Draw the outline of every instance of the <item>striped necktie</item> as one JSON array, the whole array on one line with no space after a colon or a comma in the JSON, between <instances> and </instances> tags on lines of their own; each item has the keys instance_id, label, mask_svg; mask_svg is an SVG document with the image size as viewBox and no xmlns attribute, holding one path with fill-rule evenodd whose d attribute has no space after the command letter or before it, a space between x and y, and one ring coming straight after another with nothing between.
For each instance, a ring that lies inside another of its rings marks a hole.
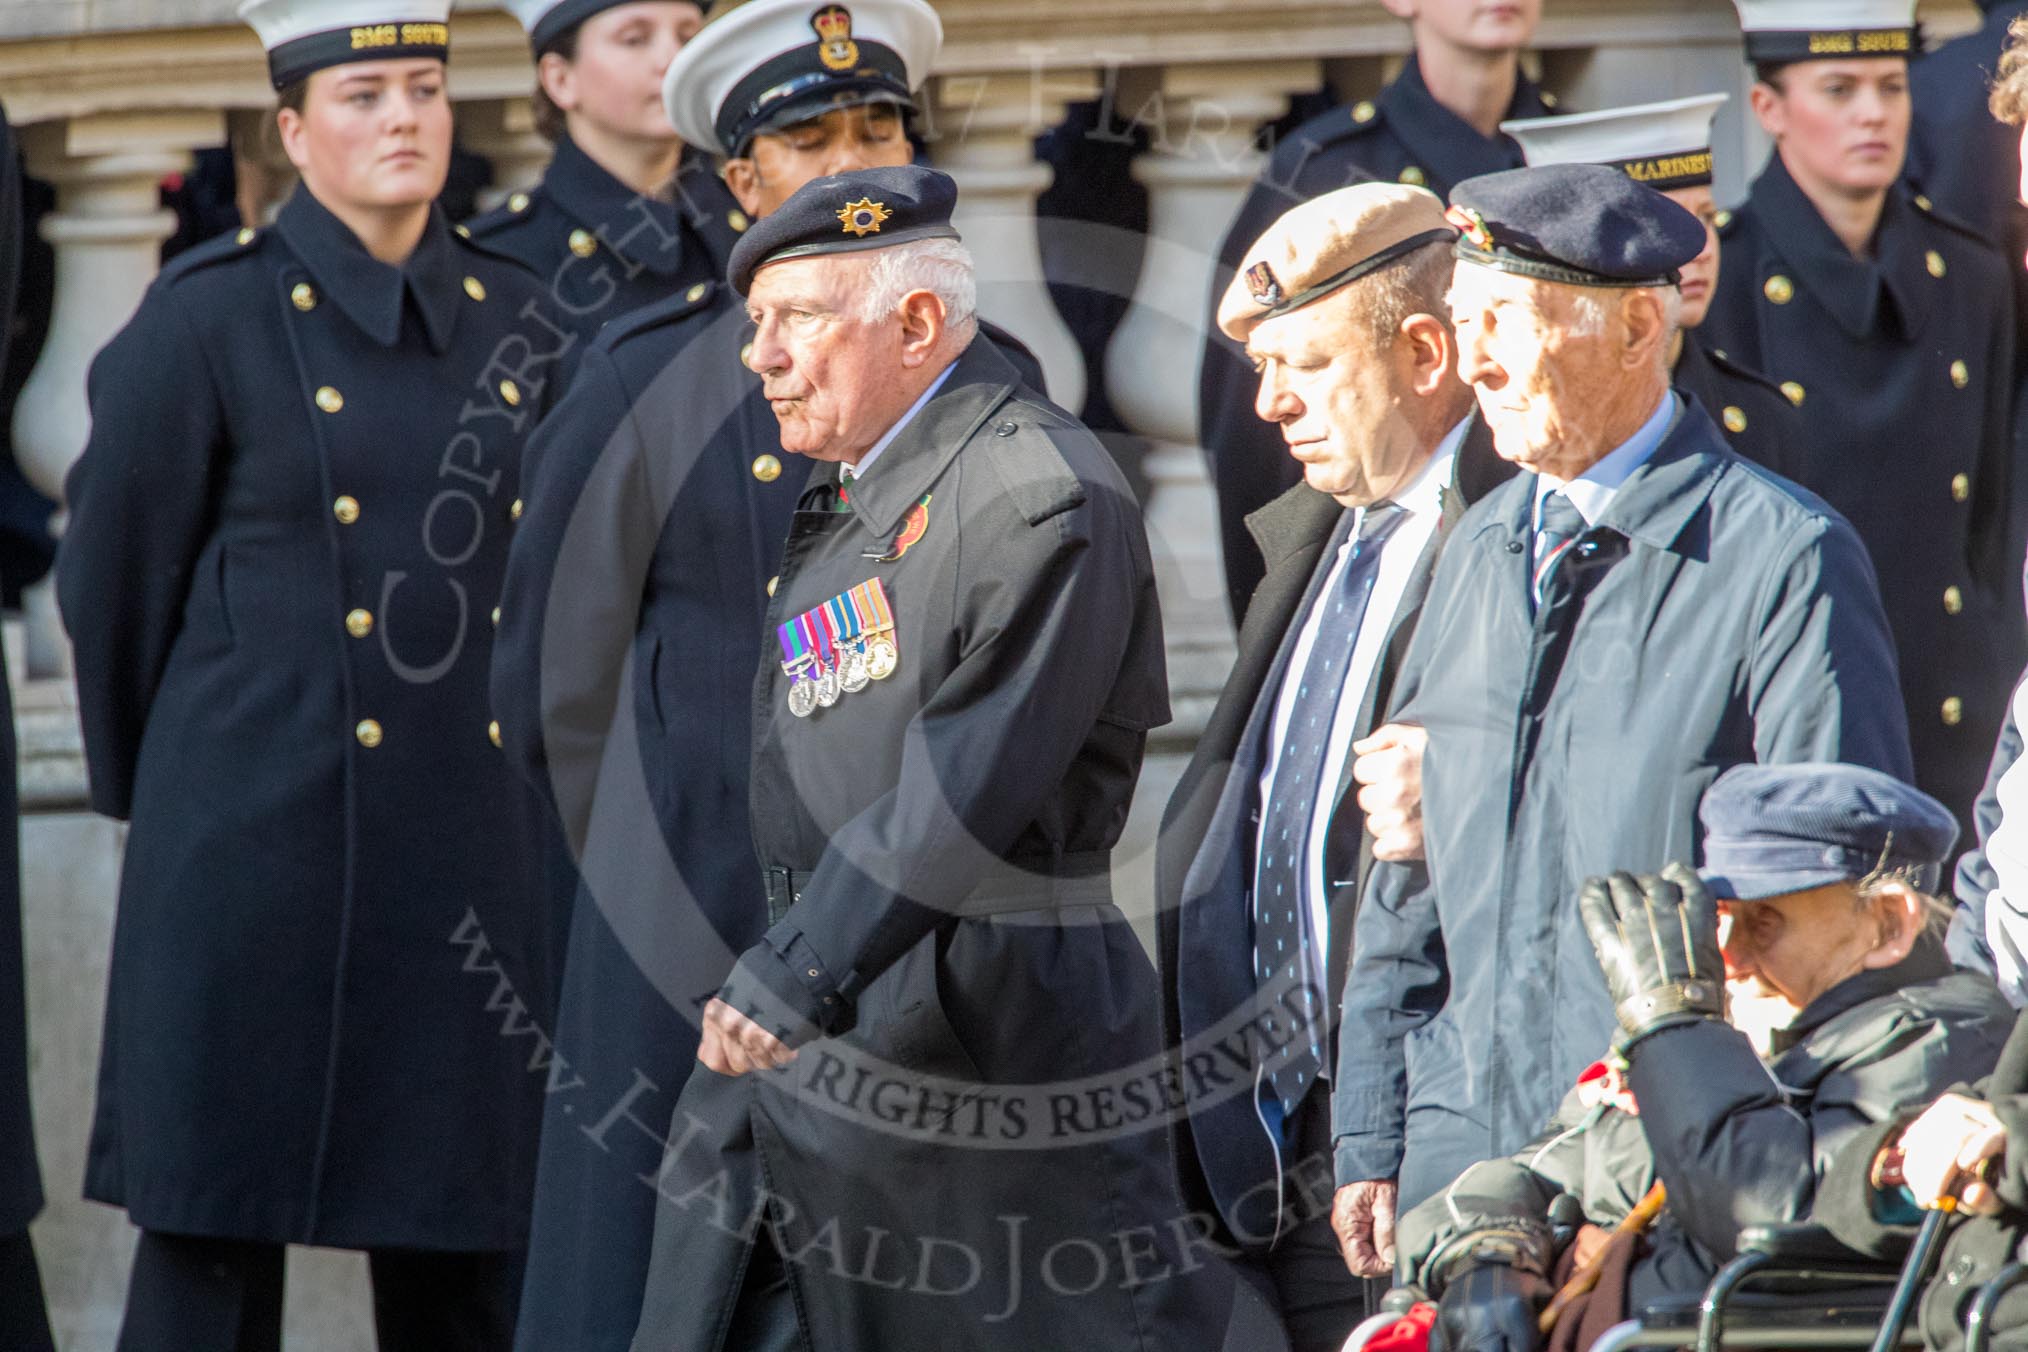
<instances>
[{"instance_id":1,"label":"striped necktie","mask_svg":"<svg viewBox=\"0 0 2028 1352\"><path fill-rule=\"evenodd\" d=\"M1532 599L1537 610L1543 605L1550 580L1560 562L1587 529L1587 522L1565 493L1559 490L1546 496L1540 504L1540 523L1535 534L1532 580Z\"/></svg>"}]
</instances>

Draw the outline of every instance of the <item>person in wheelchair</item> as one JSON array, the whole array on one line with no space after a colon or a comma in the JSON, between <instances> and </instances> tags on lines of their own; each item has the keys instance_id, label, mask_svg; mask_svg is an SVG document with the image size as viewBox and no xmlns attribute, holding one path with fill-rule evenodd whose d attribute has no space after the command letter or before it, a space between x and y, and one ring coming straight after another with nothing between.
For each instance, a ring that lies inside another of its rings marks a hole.
<instances>
[{"instance_id":1,"label":"person in wheelchair","mask_svg":"<svg viewBox=\"0 0 2028 1352\"><path fill-rule=\"evenodd\" d=\"M1832 1154L1868 1127L1992 1067L2014 1015L1989 977L1952 970L1938 937L1944 906L1930 896L1958 831L1951 813L1930 797L1878 771L1838 763L1736 766L1712 783L1699 805L1706 843L1703 875L1671 863L1657 877L1622 873L1588 882L1577 901L1616 1005L1622 1032L1609 1056L1586 1072L1535 1145L1511 1157L1478 1163L1400 1221L1397 1280L1438 1302L1430 1346L1438 1352L1519 1352L1539 1345L1541 1313L1573 1268L1598 1273L1597 1288L1557 1320L1552 1346L1581 1349L1628 1311L1699 1294L1748 1225L1804 1220ZM1771 1005L1790 1016L1761 1049L1726 1018L1728 983L1737 1008ZM1660 1181L1667 1199L1646 1235L1624 1223Z\"/></svg>"},{"instance_id":2,"label":"person in wheelchair","mask_svg":"<svg viewBox=\"0 0 2028 1352\"><path fill-rule=\"evenodd\" d=\"M2028 1240L2028 1151L2017 1144L2028 1140L2028 1084L1996 1085L1990 1076L1971 1085L1959 1085L1929 1105L1875 1125L1853 1138L1839 1151L1820 1186L1817 1218L1837 1239L1862 1254L1890 1262L1904 1261L1924 1208L1945 1197L1962 1219L1947 1240L1921 1297L1917 1322L1927 1347L1948 1352L1963 1346L1968 1313L1983 1290L2008 1264L2022 1261ZM1996 1305L1988 1322L1995 1340L2008 1347L2028 1345L2028 1286L2017 1286Z\"/></svg>"}]
</instances>

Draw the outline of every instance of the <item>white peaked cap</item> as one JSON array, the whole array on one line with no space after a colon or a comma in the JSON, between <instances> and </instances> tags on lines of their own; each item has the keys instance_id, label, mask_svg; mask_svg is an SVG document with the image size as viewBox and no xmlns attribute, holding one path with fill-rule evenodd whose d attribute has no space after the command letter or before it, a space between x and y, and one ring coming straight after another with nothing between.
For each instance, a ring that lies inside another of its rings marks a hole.
<instances>
[{"instance_id":1,"label":"white peaked cap","mask_svg":"<svg viewBox=\"0 0 2028 1352\"><path fill-rule=\"evenodd\" d=\"M671 123L685 142L720 155L739 154L755 132L832 108L879 101L907 104L928 76L942 44L942 24L925 0L855 0L849 3L820 0L750 0L711 19L680 51L664 77L663 100Z\"/></svg>"},{"instance_id":2,"label":"white peaked cap","mask_svg":"<svg viewBox=\"0 0 2028 1352\"><path fill-rule=\"evenodd\" d=\"M1520 143L1527 165L1602 164L1621 169L1637 181L1662 191L1708 183L1712 180L1712 119L1729 95L1719 93L1593 112L1503 122L1500 129Z\"/></svg>"}]
</instances>

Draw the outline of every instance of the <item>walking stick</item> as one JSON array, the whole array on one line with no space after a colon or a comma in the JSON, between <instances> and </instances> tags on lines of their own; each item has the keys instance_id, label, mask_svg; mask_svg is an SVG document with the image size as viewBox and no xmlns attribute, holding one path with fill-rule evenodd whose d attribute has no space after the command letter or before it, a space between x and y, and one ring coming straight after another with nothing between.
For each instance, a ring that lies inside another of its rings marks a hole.
<instances>
[{"instance_id":1,"label":"walking stick","mask_svg":"<svg viewBox=\"0 0 2028 1352\"><path fill-rule=\"evenodd\" d=\"M1943 1194L1932 1201L1921 1222L1881 1326L1869 1352L1892 1352L1898 1345L1919 1294L1933 1272L1950 1220L1959 1205L1953 1189L1960 1176L1956 1170L1944 1179ZM2028 1091L2028 1013L2023 1013L2010 1033L1988 1085L1987 1099Z\"/></svg>"},{"instance_id":2,"label":"walking stick","mask_svg":"<svg viewBox=\"0 0 2028 1352\"><path fill-rule=\"evenodd\" d=\"M1538 1329L1544 1335L1549 1334L1558 1320L1574 1301L1594 1289L1600 1279L1611 1241L1610 1237L1594 1256L1575 1271L1571 1277L1558 1291L1538 1318ZM1611 1238L1644 1232L1661 1215L1666 1199L1664 1185L1658 1180L1614 1229Z\"/></svg>"}]
</instances>

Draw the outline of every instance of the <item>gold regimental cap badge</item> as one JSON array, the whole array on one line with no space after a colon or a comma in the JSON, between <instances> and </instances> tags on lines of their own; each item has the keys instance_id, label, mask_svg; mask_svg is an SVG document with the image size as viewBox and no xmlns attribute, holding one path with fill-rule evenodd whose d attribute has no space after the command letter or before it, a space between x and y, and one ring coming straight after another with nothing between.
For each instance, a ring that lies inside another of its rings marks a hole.
<instances>
[{"instance_id":1,"label":"gold regimental cap badge","mask_svg":"<svg viewBox=\"0 0 2028 1352\"><path fill-rule=\"evenodd\" d=\"M882 203L876 203L867 198L863 198L856 202L849 203L836 213L845 232L860 237L879 232L882 225L893 213Z\"/></svg>"},{"instance_id":2,"label":"gold regimental cap badge","mask_svg":"<svg viewBox=\"0 0 2028 1352\"><path fill-rule=\"evenodd\" d=\"M826 68L835 71L849 70L858 65L860 56L858 47L852 36L852 17L849 10L842 5L833 4L824 7L812 15L810 22L820 41L819 58Z\"/></svg>"}]
</instances>

